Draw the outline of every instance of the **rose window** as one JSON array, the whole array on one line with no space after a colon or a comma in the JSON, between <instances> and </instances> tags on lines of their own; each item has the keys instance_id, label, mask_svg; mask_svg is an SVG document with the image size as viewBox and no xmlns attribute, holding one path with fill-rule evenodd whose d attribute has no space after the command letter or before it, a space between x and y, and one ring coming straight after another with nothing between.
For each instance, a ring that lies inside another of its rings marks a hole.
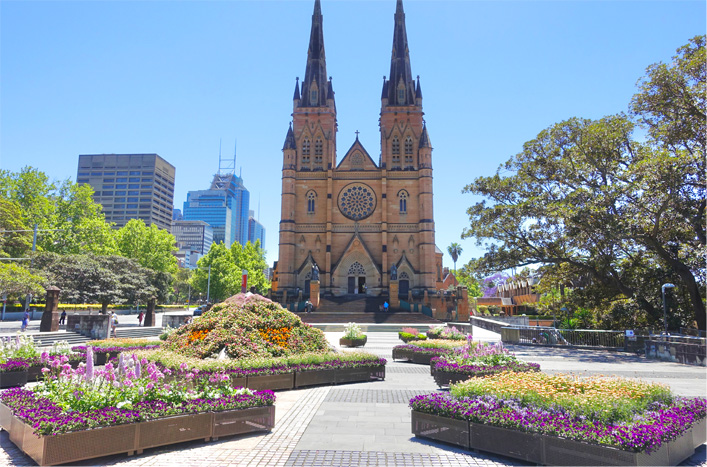
<instances>
[{"instance_id":1,"label":"rose window","mask_svg":"<svg viewBox=\"0 0 707 467\"><path fill-rule=\"evenodd\" d=\"M376 200L375 195L370 187L359 183L355 183L345 187L341 192L339 196L339 208L344 216L355 221L363 219L371 215L375 208L376 204Z\"/></svg>"}]
</instances>

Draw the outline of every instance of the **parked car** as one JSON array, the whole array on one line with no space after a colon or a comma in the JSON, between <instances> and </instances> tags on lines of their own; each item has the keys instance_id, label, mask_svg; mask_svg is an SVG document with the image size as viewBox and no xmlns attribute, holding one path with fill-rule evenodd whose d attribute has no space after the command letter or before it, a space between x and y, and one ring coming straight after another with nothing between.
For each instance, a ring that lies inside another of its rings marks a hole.
<instances>
[{"instance_id":1,"label":"parked car","mask_svg":"<svg viewBox=\"0 0 707 467\"><path fill-rule=\"evenodd\" d=\"M203 311L203 307L196 307L193 312L193 316L201 316Z\"/></svg>"}]
</instances>

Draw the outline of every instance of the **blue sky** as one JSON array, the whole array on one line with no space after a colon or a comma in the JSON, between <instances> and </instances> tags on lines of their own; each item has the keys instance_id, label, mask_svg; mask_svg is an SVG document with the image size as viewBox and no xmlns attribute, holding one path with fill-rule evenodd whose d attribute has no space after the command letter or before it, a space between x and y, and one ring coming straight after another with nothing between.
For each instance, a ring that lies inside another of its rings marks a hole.
<instances>
[{"instance_id":1,"label":"blue sky","mask_svg":"<svg viewBox=\"0 0 707 467\"><path fill-rule=\"evenodd\" d=\"M251 206L267 229L268 262L276 261L280 207L282 147L290 118L295 77L304 75L313 1L11 1L0 1L0 168L13 171L30 164L56 179L75 178L79 153L157 153L176 166L175 207L181 208L188 190L206 189L218 167L219 139L224 155L232 155L237 139L237 165L251 194ZM460 191L476 177L490 175L543 129L570 117L596 118L625 111L648 64L667 60L693 36L705 33L705 1L405 1L405 12L413 75L420 75L428 130L433 147L436 241L442 250L456 240L465 248L458 265L484 253L472 239L459 239L468 219L465 210L478 200ZM328 72L333 78L338 114L338 160L355 140L355 130L375 161L380 153L378 123L382 79L389 71L395 1L322 1Z\"/></svg>"}]
</instances>

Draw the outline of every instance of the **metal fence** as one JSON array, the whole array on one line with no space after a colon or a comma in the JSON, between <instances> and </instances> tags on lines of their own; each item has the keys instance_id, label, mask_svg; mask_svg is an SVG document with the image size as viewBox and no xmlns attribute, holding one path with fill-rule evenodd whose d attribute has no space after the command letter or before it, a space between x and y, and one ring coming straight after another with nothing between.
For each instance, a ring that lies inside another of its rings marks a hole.
<instances>
[{"instance_id":1,"label":"metal fence","mask_svg":"<svg viewBox=\"0 0 707 467\"><path fill-rule=\"evenodd\" d=\"M624 331L591 330L575 329L557 329L552 327L536 326L505 326L505 330L511 341L517 341L517 343L529 344L533 343L551 345L568 345L582 347L624 348L625 344L625 335Z\"/></svg>"}]
</instances>

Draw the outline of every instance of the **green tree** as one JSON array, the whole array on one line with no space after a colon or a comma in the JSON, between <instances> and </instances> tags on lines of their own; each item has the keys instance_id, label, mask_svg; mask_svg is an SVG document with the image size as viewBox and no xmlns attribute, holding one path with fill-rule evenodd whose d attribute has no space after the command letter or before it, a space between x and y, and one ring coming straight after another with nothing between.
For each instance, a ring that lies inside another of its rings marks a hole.
<instances>
[{"instance_id":1,"label":"green tree","mask_svg":"<svg viewBox=\"0 0 707 467\"><path fill-rule=\"evenodd\" d=\"M155 224L148 226L140 219L131 219L125 226L119 229L116 235L118 251L121 255L136 260L141 266L160 272L175 273L177 269L177 260L173 253L177 251L175 238L168 231L158 228Z\"/></svg>"},{"instance_id":2,"label":"green tree","mask_svg":"<svg viewBox=\"0 0 707 467\"><path fill-rule=\"evenodd\" d=\"M456 263L463 250L460 244L456 242L454 242L449 245L447 249L453 261L455 274L455 276L457 271L456 268Z\"/></svg>"},{"instance_id":3,"label":"green tree","mask_svg":"<svg viewBox=\"0 0 707 467\"><path fill-rule=\"evenodd\" d=\"M29 232L30 228L24 221L21 209L17 202L4 198L0 198L0 228L3 232L0 235L0 256L8 258L17 258L24 257L31 250L32 242L32 232Z\"/></svg>"},{"instance_id":4,"label":"green tree","mask_svg":"<svg viewBox=\"0 0 707 467\"><path fill-rule=\"evenodd\" d=\"M15 263L10 263L4 261L0 263L0 295L15 296L23 296L28 294L41 295L46 292L42 285L45 281L44 277L30 272L23 267Z\"/></svg>"},{"instance_id":5,"label":"green tree","mask_svg":"<svg viewBox=\"0 0 707 467\"><path fill-rule=\"evenodd\" d=\"M216 303L221 301L241 291L240 286L241 270L237 268L230 251L222 242L217 244L213 244L207 254L198 261L198 269L195 270L192 277L192 294L201 293L204 300L208 295L211 302ZM210 269L210 287L209 284L209 267Z\"/></svg>"},{"instance_id":6,"label":"green tree","mask_svg":"<svg viewBox=\"0 0 707 467\"><path fill-rule=\"evenodd\" d=\"M462 267L455 275L460 285L467 287L468 291L468 295L471 297L483 297L483 292L481 286L477 278L475 277L472 263L471 262Z\"/></svg>"},{"instance_id":7,"label":"green tree","mask_svg":"<svg viewBox=\"0 0 707 467\"><path fill-rule=\"evenodd\" d=\"M244 247L237 242L232 244L230 250L237 270L242 271L244 270L248 272L248 289L255 287L256 291L261 294L265 293L270 287L270 283L265 276L265 271L268 266L265 256L266 252L261 248L260 241L256 240L255 245L248 241Z\"/></svg>"},{"instance_id":8,"label":"green tree","mask_svg":"<svg viewBox=\"0 0 707 467\"><path fill-rule=\"evenodd\" d=\"M174 301L176 303L186 303L189 298L190 283L193 273L193 269L183 268L178 268L177 272L174 275L173 285Z\"/></svg>"}]
</instances>

